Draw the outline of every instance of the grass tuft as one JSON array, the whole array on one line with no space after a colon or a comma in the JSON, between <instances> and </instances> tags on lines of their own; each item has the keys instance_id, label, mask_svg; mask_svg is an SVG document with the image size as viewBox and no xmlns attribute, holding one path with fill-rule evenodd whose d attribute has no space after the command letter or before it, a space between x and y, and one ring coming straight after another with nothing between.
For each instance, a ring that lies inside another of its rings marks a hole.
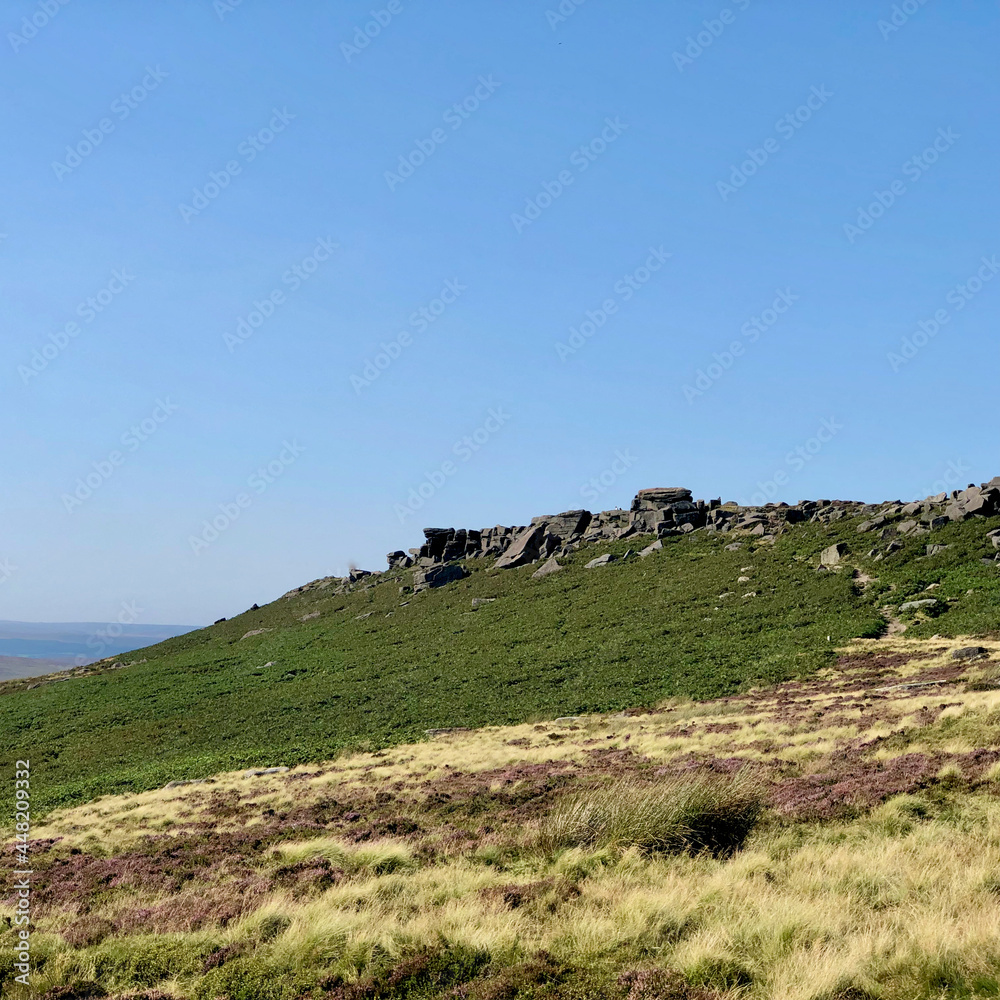
<instances>
[{"instance_id":1,"label":"grass tuft","mask_svg":"<svg viewBox=\"0 0 1000 1000\"><path fill-rule=\"evenodd\" d=\"M548 854L568 848L612 848L623 851L633 847L645 853L708 853L716 857L728 857L742 846L763 812L763 788L754 779L692 774L665 777L653 783L624 777L610 786L563 796L544 820L540 832L540 844Z\"/></svg>"}]
</instances>

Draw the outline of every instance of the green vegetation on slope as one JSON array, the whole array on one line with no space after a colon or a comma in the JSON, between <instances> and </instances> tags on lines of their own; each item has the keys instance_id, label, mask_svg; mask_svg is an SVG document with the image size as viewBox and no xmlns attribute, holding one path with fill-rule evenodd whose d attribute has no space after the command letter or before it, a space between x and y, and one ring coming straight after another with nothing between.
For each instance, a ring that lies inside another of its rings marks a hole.
<instances>
[{"instance_id":1,"label":"green vegetation on slope","mask_svg":"<svg viewBox=\"0 0 1000 1000\"><path fill-rule=\"evenodd\" d=\"M531 567L495 573L473 561L467 580L417 595L399 593L410 574L387 575L344 595L312 590L132 655L147 662L29 691L23 683L8 684L0 701L0 746L8 759L30 757L36 810L245 766L289 765L419 739L425 729L511 723L560 715L621 710L678 695L706 699L808 673L829 662L833 647L885 629L881 606L906 600L936 582L941 614L912 628L912 635L985 633L996 628L1000 613L1000 572L980 560L994 552L984 536L1000 519L976 520L944 527L877 563L862 556L877 542L855 531L858 518L796 526L770 545L745 537L740 551L725 551L736 536L696 534L665 541L661 553L588 571L583 564L601 552L625 553L628 541L579 550L561 573L534 581ZM839 539L852 550L845 570L817 574L817 553ZM928 538L951 547L933 558L924 555ZM877 579L865 588L850 577L853 566ZM472 598L497 598L473 610Z\"/></svg>"}]
</instances>

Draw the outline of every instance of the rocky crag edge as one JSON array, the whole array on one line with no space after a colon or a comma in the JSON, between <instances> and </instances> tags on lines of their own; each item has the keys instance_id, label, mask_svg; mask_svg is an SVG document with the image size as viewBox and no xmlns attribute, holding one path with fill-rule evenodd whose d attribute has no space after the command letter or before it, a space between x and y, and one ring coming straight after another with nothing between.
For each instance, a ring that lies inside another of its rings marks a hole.
<instances>
[{"instance_id":1,"label":"rocky crag edge","mask_svg":"<svg viewBox=\"0 0 1000 1000\"><path fill-rule=\"evenodd\" d=\"M652 535L656 538L635 554L642 557L663 546L662 539L698 531L747 534L766 544L794 524L805 522L830 523L843 517L869 515L857 528L859 533L872 533L874 546L869 556L879 561L902 547L899 537L924 535L950 522L1000 514L1000 475L985 483L907 503L897 500L874 504L842 500L805 500L793 505L781 503L744 507L732 502L694 500L690 490L680 487L662 487L639 490L628 511L620 508L593 513L582 509L532 518L528 525L476 529L424 528L425 541L421 546L387 553L388 571L412 570L414 592L442 586L469 575L462 562L469 559L493 560L492 570L505 570L542 562L534 577L560 570L559 560L585 545ZM352 569L346 577L324 577L283 594L286 599L311 590L333 588L333 592L343 592L362 582L369 583L382 572ZM822 553L819 570L835 565L844 553L843 545L834 545ZM1000 564L1000 528L987 534L998 553L994 560ZM586 568L595 568L615 560L607 554L590 561Z\"/></svg>"}]
</instances>

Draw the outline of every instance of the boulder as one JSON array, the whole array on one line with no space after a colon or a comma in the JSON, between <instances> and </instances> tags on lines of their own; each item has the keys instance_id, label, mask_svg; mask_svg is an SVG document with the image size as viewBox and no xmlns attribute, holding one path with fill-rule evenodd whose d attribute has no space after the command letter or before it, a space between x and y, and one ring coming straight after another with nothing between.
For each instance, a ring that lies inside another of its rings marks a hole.
<instances>
[{"instance_id":1,"label":"boulder","mask_svg":"<svg viewBox=\"0 0 1000 1000\"><path fill-rule=\"evenodd\" d=\"M433 566L422 569L416 569L413 573L413 582L414 592L440 587L464 578L468 573L464 568L457 564L451 563Z\"/></svg>"},{"instance_id":2,"label":"boulder","mask_svg":"<svg viewBox=\"0 0 1000 1000\"><path fill-rule=\"evenodd\" d=\"M644 558L656 551L662 550L663 546L661 539L657 539L638 553L641 558Z\"/></svg>"},{"instance_id":3,"label":"boulder","mask_svg":"<svg viewBox=\"0 0 1000 1000\"><path fill-rule=\"evenodd\" d=\"M865 521L858 525L857 532L864 533L884 526L887 522L887 518L883 515L879 515L874 518Z\"/></svg>"},{"instance_id":4,"label":"boulder","mask_svg":"<svg viewBox=\"0 0 1000 1000\"><path fill-rule=\"evenodd\" d=\"M525 527L514 539L509 547L494 565L493 569L502 569L515 568L535 561L539 555L539 549L542 539L546 533L544 527L539 525Z\"/></svg>"},{"instance_id":5,"label":"boulder","mask_svg":"<svg viewBox=\"0 0 1000 1000\"><path fill-rule=\"evenodd\" d=\"M926 554L929 556L933 556L942 553L951 547L949 545L937 544L928 544L926 550Z\"/></svg>"},{"instance_id":6,"label":"boulder","mask_svg":"<svg viewBox=\"0 0 1000 1000\"><path fill-rule=\"evenodd\" d=\"M531 526L541 525L550 533L561 541L567 541L584 533L591 523L593 516L589 510L574 510L555 515L544 515L531 520Z\"/></svg>"},{"instance_id":7,"label":"boulder","mask_svg":"<svg viewBox=\"0 0 1000 1000\"><path fill-rule=\"evenodd\" d=\"M666 506L680 502L689 502L693 499L691 491L685 488L673 487L669 488L651 488L638 491L632 503L632 510L653 509Z\"/></svg>"},{"instance_id":8,"label":"boulder","mask_svg":"<svg viewBox=\"0 0 1000 1000\"><path fill-rule=\"evenodd\" d=\"M591 569L607 565L617 559L614 555L609 553L598 557L592 560L586 564L585 569Z\"/></svg>"},{"instance_id":9,"label":"boulder","mask_svg":"<svg viewBox=\"0 0 1000 1000\"><path fill-rule=\"evenodd\" d=\"M935 606L939 603L937 598L932 598L928 599L922 599L905 602L900 605L900 612L912 611L916 611Z\"/></svg>"},{"instance_id":10,"label":"boulder","mask_svg":"<svg viewBox=\"0 0 1000 1000\"><path fill-rule=\"evenodd\" d=\"M967 516L992 516L996 511L995 504L992 495L985 495L981 493L969 496L961 502ZM971 494L971 490L966 492Z\"/></svg>"},{"instance_id":11,"label":"boulder","mask_svg":"<svg viewBox=\"0 0 1000 1000\"><path fill-rule=\"evenodd\" d=\"M558 562L555 556L551 556L541 567L532 574L532 579L539 579L562 570L563 568Z\"/></svg>"},{"instance_id":12,"label":"boulder","mask_svg":"<svg viewBox=\"0 0 1000 1000\"><path fill-rule=\"evenodd\" d=\"M847 553L847 546L843 543L836 543L823 550L820 556L820 564L828 567L838 565Z\"/></svg>"}]
</instances>

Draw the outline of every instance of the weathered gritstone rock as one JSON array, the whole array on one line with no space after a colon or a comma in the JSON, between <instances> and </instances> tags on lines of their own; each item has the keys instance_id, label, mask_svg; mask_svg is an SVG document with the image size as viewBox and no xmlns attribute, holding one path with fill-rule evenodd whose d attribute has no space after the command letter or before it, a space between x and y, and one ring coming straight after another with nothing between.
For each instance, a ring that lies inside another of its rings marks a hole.
<instances>
[{"instance_id":1,"label":"weathered gritstone rock","mask_svg":"<svg viewBox=\"0 0 1000 1000\"><path fill-rule=\"evenodd\" d=\"M923 609L936 606L940 603L935 597L928 599L923 599L905 602L899 606L901 612L922 610Z\"/></svg>"},{"instance_id":2,"label":"weathered gritstone rock","mask_svg":"<svg viewBox=\"0 0 1000 1000\"><path fill-rule=\"evenodd\" d=\"M733 502L695 500L690 490L680 487L661 487L639 490L628 511L619 508L593 513L583 509L532 518L528 525L475 529L425 528L423 546L388 553L389 570L414 569L416 588L439 586L460 576L426 576L427 570L469 559L492 559L494 570L511 569L567 556L581 546L615 541L641 535L655 535L657 540L703 530L715 533L733 533L760 544L769 543L791 526L806 521L824 524L859 515L867 518L856 527L859 533L872 533L876 546L867 555L879 561L903 547L899 536L916 538L954 521L1000 514L1000 476L989 482L907 503L897 500L872 505L857 501L823 499L742 507ZM327 577L288 593L287 598L309 590L331 587L338 594L376 575L354 569L346 579ZM847 550L841 543L824 552L819 565L825 569L835 567ZM994 548L1000 553L1000 528L988 536ZM734 552L744 543L736 540L723 547ZM646 555L657 550L646 544L639 554ZM928 554L937 554L944 550L931 544Z\"/></svg>"},{"instance_id":3,"label":"weathered gritstone rock","mask_svg":"<svg viewBox=\"0 0 1000 1000\"><path fill-rule=\"evenodd\" d=\"M558 572L563 568L557 561L555 556L552 556L537 570L532 575L532 579L540 579L553 573Z\"/></svg>"},{"instance_id":4,"label":"weathered gritstone rock","mask_svg":"<svg viewBox=\"0 0 1000 1000\"><path fill-rule=\"evenodd\" d=\"M609 564L615 561L615 556L612 554L604 554L588 562L585 566L586 569L598 568Z\"/></svg>"},{"instance_id":5,"label":"weathered gritstone rock","mask_svg":"<svg viewBox=\"0 0 1000 1000\"><path fill-rule=\"evenodd\" d=\"M843 556L847 554L847 546L841 542L830 546L821 553L820 560L821 565L828 566L837 566L842 561Z\"/></svg>"},{"instance_id":6,"label":"weathered gritstone rock","mask_svg":"<svg viewBox=\"0 0 1000 1000\"><path fill-rule=\"evenodd\" d=\"M414 592L440 587L463 578L468 575L467 571L459 565L452 563L415 570L413 576Z\"/></svg>"}]
</instances>

